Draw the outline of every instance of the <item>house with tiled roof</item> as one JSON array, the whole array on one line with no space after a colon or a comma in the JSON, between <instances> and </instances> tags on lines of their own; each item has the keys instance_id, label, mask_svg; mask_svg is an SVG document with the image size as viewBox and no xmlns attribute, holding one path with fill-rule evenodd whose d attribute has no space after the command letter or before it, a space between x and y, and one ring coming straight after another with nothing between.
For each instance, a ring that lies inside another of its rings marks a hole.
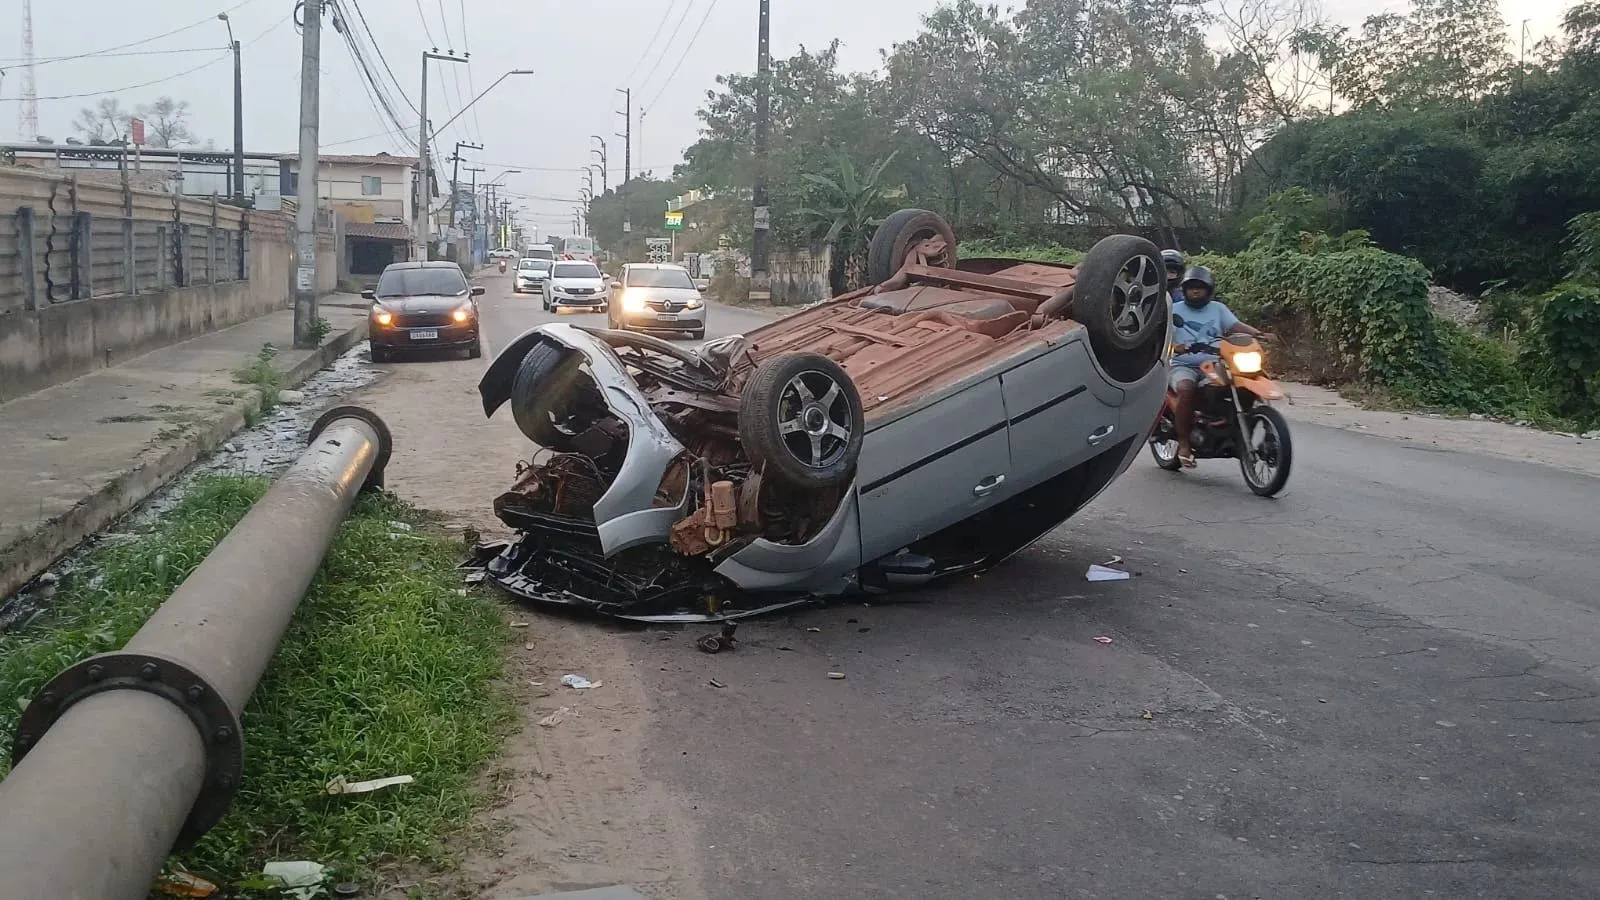
<instances>
[{"instance_id":1,"label":"house with tiled roof","mask_svg":"<svg viewBox=\"0 0 1600 900\"><path fill-rule=\"evenodd\" d=\"M318 204L341 219L346 249L340 274L357 277L380 274L385 265L410 258L412 231L412 212L415 207L418 158L381 153L370 155L321 155L318 160ZM279 157L282 195L293 198L298 191L299 155L286 154ZM438 197L436 182L429 193Z\"/></svg>"}]
</instances>

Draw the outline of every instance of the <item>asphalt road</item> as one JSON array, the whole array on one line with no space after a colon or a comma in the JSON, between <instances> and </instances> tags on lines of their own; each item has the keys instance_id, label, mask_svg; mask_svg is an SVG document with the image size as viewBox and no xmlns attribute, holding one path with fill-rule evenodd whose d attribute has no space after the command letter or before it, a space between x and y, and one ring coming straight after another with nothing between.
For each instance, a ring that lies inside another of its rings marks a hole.
<instances>
[{"instance_id":1,"label":"asphalt road","mask_svg":"<svg viewBox=\"0 0 1600 900\"><path fill-rule=\"evenodd\" d=\"M1600 714L1593 676L1600 663L1600 561L1596 555L1600 481L1576 475L1295 422L1296 467L1288 494L1273 502L1249 495L1234 465L1204 461L1196 473L1162 473L1146 458L1082 515L1015 560L984 576L887 606L844 606L743 624L739 651L707 657L691 648L696 633L612 631L651 700L641 727L643 776L666 789L695 829L701 892L712 898L1003 898L1600 897L1600 783L1595 773ZM509 298L491 277L484 315L491 348L549 316L530 298ZM757 312L714 308L710 334L742 331L767 320ZM1134 579L1087 584L1084 570L1119 555ZM447 366L437 378L476 377L478 365Z\"/></svg>"}]
</instances>

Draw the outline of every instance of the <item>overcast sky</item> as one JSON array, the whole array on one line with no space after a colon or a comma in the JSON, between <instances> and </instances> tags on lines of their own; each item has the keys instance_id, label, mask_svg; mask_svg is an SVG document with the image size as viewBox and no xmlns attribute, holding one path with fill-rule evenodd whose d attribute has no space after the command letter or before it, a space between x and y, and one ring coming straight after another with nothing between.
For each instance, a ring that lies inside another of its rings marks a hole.
<instances>
[{"instance_id":1,"label":"overcast sky","mask_svg":"<svg viewBox=\"0 0 1600 900\"><path fill-rule=\"evenodd\" d=\"M695 111L718 73L753 70L758 0L531 0L358 0L376 42L413 103L419 95L420 53L431 46L472 52L469 65L432 63L429 118L438 126L509 69L534 69L535 75L510 77L437 139L445 156L457 141L480 143L486 149L462 154L489 168L480 181L509 167L523 170L504 179L543 229L566 230L595 133L607 137L613 182L621 177L623 155L620 87L633 87L635 109L646 113L635 129L634 168L668 174L696 133ZM78 110L109 93L131 107L165 94L190 102L196 134L231 148L231 79L226 26L214 14L227 8L244 51L246 148L255 153L296 151L301 40L289 18L293 0L78 0L62 3L33 0L41 133L63 141ZM937 0L772 0L773 53L780 56L839 37L845 66L854 69L874 68L881 48L912 36ZM325 153L401 152L403 148L364 91L349 49L330 29L323 39L321 142ZM20 0L6 0L0 54L0 137L18 138ZM1535 36L1555 31L1565 0L1501 0L1514 29L1526 17ZM1349 25L1374 12L1405 9L1405 0L1323 0L1330 18ZM178 33L109 53L100 52L182 28ZM401 100L400 115L415 123L415 113Z\"/></svg>"}]
</instances>

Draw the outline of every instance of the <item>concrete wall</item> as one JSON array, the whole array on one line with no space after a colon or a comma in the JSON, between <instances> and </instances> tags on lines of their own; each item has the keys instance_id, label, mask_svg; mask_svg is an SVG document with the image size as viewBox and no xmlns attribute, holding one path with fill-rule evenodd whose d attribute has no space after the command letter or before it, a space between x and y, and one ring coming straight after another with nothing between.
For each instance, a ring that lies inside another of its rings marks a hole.
<instances>
[{"instance_id":1,"label":"concrete wall","mask_svg":"<svg viewBox=\"0 0 1600 900\"><path fill-rule=\"evenodd\" d=\"M802 305L825 299L831 296L828 280L829 250L776 250L768 255L771 279L771 302L776 305Z\"/></svg>"},{"instance_id":2,"label":"concrete wall","mask_svg":"<svg viewBox=\"0 0 1600 900\"><path fill-rule=\"evenodd\" d=\"M220 264L202 282L173 287L169 281L150 288L137 278L134 292L104 293L89 291L78 300L59 292L53 299L36 286L26 300L18 280L22 269L15 232L0 252L0 280L12 275L3 293L17 302L0 305L0 403L126 360L134 356L291 306L294 270L292 219L279 213L252 213L174 197L82 183L18 180L13 170L0 169L0 216L14 217L14 208L26 206L35 209L34 241L41 259L49 235L58 251L65 243L60 222L72 220L66 212L50 217L48 199L53 190L60 211L66 196L92 216L95 241L121 233L124 220L132 220L135 235L163 214L170 223L175 211L184 223L201 219L208 227L236 235L241 228L247 232L246 278ZM319 237L317 285L321 294L337 289L339 242L331 229ZM89 267L115 266L122 256L114 240ZM164 243L155 248L137 244L141 260L145 251L167 253ZM119 276L94 280L94 284L122 284ZM57 277L66 263L52 262Z\"/></svg>"}]
</instances>

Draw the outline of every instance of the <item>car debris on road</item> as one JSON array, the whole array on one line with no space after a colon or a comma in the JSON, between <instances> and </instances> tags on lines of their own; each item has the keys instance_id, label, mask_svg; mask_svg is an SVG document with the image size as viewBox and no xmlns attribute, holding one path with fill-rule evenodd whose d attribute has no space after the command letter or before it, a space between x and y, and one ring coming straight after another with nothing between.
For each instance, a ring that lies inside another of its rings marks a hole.
<instances>
[{"instance_id":1,"label":"car debris on road","mask_svg":"<svg viewBox=\"0 0 1600 900\"><path fill-rule=\"evenodd\" d=\"M1136 235L1115 235L1095 244L1079 267L1014 259L956 259L956 238L943 218L922 210L902 210L879 226L869 250L868 287L693 351L644 334L555 323L532 328L502 349L478 385L486 415L508 406L521 432L539 447L493 504L497 517L518 532L513 540L479 545L469 565L518 598L655 623L724 621L854 592L879 593L984 570L1019 552L1079 511L1128 468L1165 397L1169 303L1158 248Z\"/></svg>"}]
</instances>

